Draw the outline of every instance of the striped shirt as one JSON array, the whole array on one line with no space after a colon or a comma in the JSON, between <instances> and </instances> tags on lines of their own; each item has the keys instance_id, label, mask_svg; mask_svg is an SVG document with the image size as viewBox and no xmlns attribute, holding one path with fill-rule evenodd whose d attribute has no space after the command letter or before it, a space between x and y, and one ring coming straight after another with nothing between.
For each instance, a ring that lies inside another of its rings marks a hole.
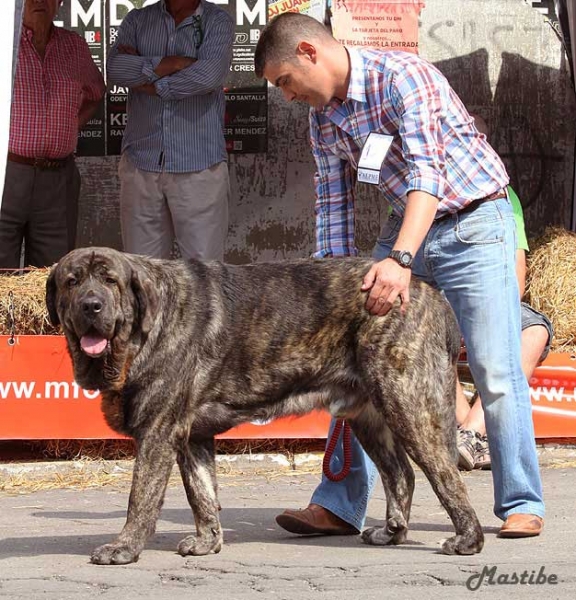
<instances>
[{"instance_id":1,"label":"striped shirt","mask_svg":"<svg viewBox=\"0 0 576 600\"><path fill-rule=\"evenodd\" d=\"M437 217L448 212L456 212L470 202L487 196L505 187L509 180L503 164L484 136L477 131L469 114L442 74L432 65L413 53L397 51L381 51L368 48L350 49L351 73L347 97L343 102L335 101L321 109L310 109L311 145L317 168L315 176L317 257L357 255L354 238L354 194L355 174L363 145L369 133L374 132L393 136L393 141L381 168L379 188L395 213L403 215L408 192L420 189L439 198Z\"/></svg>"},{"instance_id":2,"label":"striped shirt","mask_svg":"<svg viewBox=\"0 0 576 600\"><path fill-rule=\"evenodd\" d=\"M234 21L223 9L202 0L196 13L188 17L177 26L166 8L165 0L154 4L130 11L121 24L116 42L109 56L107 70L109 82L128 88L150 83L154 84L157 95L151 96L142 92L129 91L127 110L128 117L122 148L136 167L144 171L180 173L203 170L227 159L224 135L224 118L225 100L223 86L230 69L234 36ZM175 55L198 59L190 66L169 76L158 78L154 71L163 57ZM118 45L127 45L136 49L140 56L118 53Z\"/></svg>"},{"instance_id":3,"label":"striped shirt","mask_svg":"<svg viewBox=\"0 0 576 600\"><path fill-rule=\"evenodd\" d=\"M78 116L84 101L96 101L102 98L105 88L103 77L92 59L87 43L77 33L53 26L43 60L32 43L33 31L23 26L20 40L11 111L9 142L9 151L22 156L38 158L63 158L75 152L78 136Z\"/></svg>"}]
</instances>

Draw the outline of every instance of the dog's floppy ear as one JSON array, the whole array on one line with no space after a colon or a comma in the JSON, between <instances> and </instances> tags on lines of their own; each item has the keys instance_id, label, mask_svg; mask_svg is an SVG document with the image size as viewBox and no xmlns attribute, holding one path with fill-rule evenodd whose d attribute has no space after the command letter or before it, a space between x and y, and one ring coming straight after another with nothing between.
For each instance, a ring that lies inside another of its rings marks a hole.
<instances>
[{"instance_id":1,"label":"dog's floppy ear","mask_svg":"<svg viewBox=\"0 0 576 600\"><path fill-rule=\"evenodd\" d=\"M58 316L56 305L56 294L57 290L55 277L56 265L51 270L46 283L46 304L48 311L49 319L52 325L56 326L60 324L60 320Z\"/></svg>"},{"instance_id":2,"label":"dog's floppy ear","mask_svg":"<svg viewBox=\"0 0 576 600\"><path fill-rule=\"evenodd\" d=\"M132 269L131 287L137 302L137 307L138 313L137 317L140 325L141 332L145 335L149 333L153 326L158 305L159 299L158 294L153 283L149 278L141 276L136 269Z\"/></svg>"}]
</instances>

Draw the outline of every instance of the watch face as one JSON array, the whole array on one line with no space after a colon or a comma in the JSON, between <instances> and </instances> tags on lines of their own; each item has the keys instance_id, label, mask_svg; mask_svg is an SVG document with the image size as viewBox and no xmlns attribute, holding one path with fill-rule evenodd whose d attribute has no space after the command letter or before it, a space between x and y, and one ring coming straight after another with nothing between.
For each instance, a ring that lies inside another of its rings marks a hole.
<instances>
[{"instance_id":1,"label":"watch face","mask_svg":"<svg viewBox=\"0 0 576 600\"><path fill-rule=\"evenodd\" d=\"M397 261L401 266L406 267L411 267L413 259L412 254L408 251L400 251L394 250L390 253L390 257Z\"/></svg>"}]
</instances>

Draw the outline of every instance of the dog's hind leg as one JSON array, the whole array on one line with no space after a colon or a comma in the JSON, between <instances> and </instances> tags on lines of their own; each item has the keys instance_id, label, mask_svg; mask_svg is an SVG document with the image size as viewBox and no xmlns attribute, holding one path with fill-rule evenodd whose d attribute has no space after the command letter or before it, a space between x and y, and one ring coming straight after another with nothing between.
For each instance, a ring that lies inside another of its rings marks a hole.
<instances>
[{"instance_id":1,"label":"dog's hind leg","mask_svg":"<svg viewBox=\"0 0 576 600\"><path fill-rule=\"evenodd\" d=\"M195 519L197 534L188 536L181 541L178 546L178 551L182 556L191 555L205 555L211 552L218 553L222 549L223 536L218 514L220 507L217 497L217 488L214 449L214 438L203 440L190 441L180 449L177 455L177 459L188 500L192 509Z\"/></svg>"},{"instance_id":2,"label":"dog's hind leg","mask_svg":"<svg viewBox=\"0 0 576 600\"><path fill-rule=\"evenodd\" d=\"M456 366L434 345L427 349L416 345L385 346L381 361L365 361L368 366L367 374L372 386L372 397L376 410L380 411L406 452L423 471L441 503L448 513L455 527L456 535L443 542L442 553L467 555L480 552L483 546L484 538L481 526L469 499L465 485L457 468L456 457L456 420L455 416ZM434 336L424 339L434 343Z\"/></svg>"},{"instance_id":3,"label":"dog's hind leg","mask_svg":"<svg viewBox=\"0 0 576 600\"><path fill-rule=\"evenodd\" d=\"M386 525L368 528L362 532L362 538L365 543L372 545L394 545L402 543L406 540L409 519L414 487L414 471L402 446L394 436L384 420L381 413L377 412L373 406L368 406L362 414L349 421L353 430L363 447L376 465L381 475L387 502Z\"/></svg>"},{"instance_id":4,"label":"dog's hind leg","mask_svg":"<svg viewBox=\"0 0 576 600\"><path fill-rule=\"evenodd\" d=\"M398 378L394 387L389 387L384 414L394 415L396 434L408 454L423 471L441 503L448 513L455 527L456 535L443 542L442 552L446 554L473 554L481 551L484 540L482 529L468 496L466 487L458 470L455 457L456 447L456 428L454 403L450 401L455 393L455 379L449 375L443 379L439 370L436 379L432 382L424 382L421 386L415 385L414 377Z\"/></svg>"},{"instance_id":5,"label":"dog's hind leg","mask_svg":"<svg viewBox=\"0 0 576 600\"><path fill-rule=\"evenodd\" d=\"M469 499L466 487L462 479L455 462L447 446L439 442L432 436L425 435L429 430L424 428L419 430L420 442L417 446L406 444L407 450L413 459L425 474L438 498L452 520L456 531L456 535L445 540L442 544L441 551L445 554L455 554L468 555L480 552L483 546L484 540L483 532L479 521Z\"/></svg>"},{"instance_id":6,"label":"dog's hind leg","mask_svg":"<svg viewBox=\"0 0 576 600\"><path fill-rule=\"evenodd\" d=\"M91 562L103 565L136 563L147 539L154 531L163 501L167 484L174 462L175 452L169 443L160 441L166 438L165 432L155 432L155 435L147 434L146 438L137 442L137 454L134 467L126 524L117 539L113 542L96 548L91 555Z\"/></svg>"}]
</instances>

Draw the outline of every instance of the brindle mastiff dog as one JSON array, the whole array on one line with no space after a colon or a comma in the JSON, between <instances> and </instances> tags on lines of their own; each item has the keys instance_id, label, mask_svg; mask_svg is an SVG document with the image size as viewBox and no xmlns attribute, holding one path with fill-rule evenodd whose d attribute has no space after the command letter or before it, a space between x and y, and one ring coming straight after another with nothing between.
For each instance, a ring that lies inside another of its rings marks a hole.
<instances>
[{"instance_id":1,"label":"brindle mastiff dog","mask_svg":"<svg viewBox=\"0 0 576 600\"><path fill-rule=\"evenodd\" d=\"M456 534L442 543L444 554L473 554L483 549L483 533L455 464L455 385L460 336L453 312L438 292L420 281L412 282L410 303L404 315L396 305L385 317L368 314L360 284L372 261L361 259L304 260L242 266L197 262L165 261L125 254L106 248L86 248L69 252L52 271L47 282L47 305L52 322L63 326L74 368L75 379L83 388L101 390L103 411L112 429L135 438L137 450L126 524L116 541L97 548L90 559L97 564L121 564L135 562L155 528L173 463L176 458L198 531L182 540L177 548L181 555L202 555L220 551L223 543L215 469L214 436L244 421L304 414L321 407L345 417L379 469L387 495L386 526L367 529L361 536L368 545L400 544L406 540L415 478L408 456L422 469L454 524Z\"/></svg>"}]
</instances>

